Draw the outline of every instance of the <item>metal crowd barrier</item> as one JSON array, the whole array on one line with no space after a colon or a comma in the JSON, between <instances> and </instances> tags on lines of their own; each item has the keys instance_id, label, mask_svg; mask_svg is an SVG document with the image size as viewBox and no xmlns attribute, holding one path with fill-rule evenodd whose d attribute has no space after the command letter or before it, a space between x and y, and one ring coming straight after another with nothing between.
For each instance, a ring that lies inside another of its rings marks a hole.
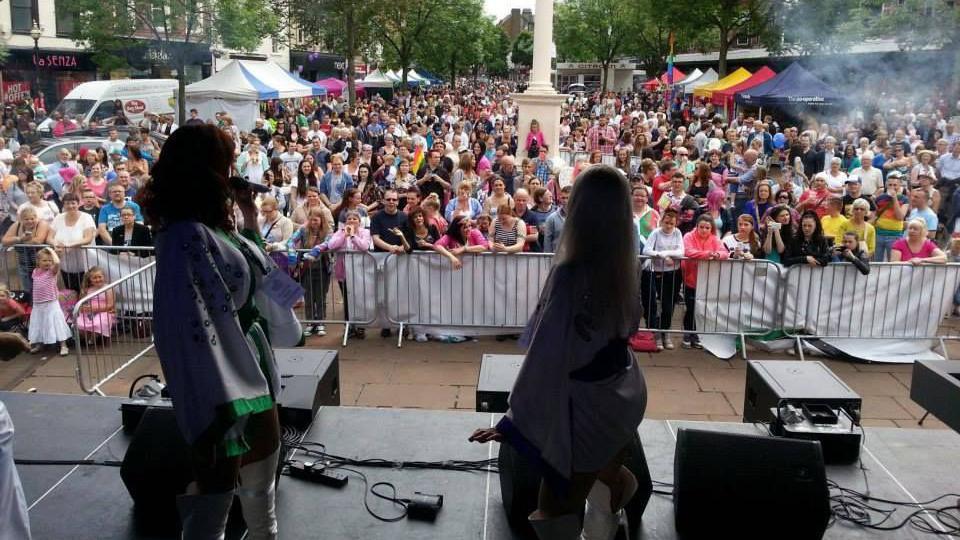
<instances>
[{"instance_id":1,"label":"metal crowd barrier","mask_svg":"<svg viewBox=\"0 0 960 540\"><path fill-rule=\"evenodd\" d=\"M296 264L289 270L305 290L303 305L297 309L298 316L305 327L332 324L344 324L342 343L346 347L351 327L361 327L375 323L378 318L380 304L377 289L379 266L376 254L369 252L326 252L312 262L302 258L309 250L299 250L289 252L296 255ZM337 280L335 271L338 258L343 261L344 281Z\"/></svg>"},{"instance_id":2,"label":"metal crowd barrier","mask_svg":"<svg viewBox=\"0 0 960 540\"><path fill-rule=\"evenodd\" d=\"M560 160L568 167L574 167L578 161L588 162L590 157L591 152L581 151L560 150L559 153ZM642 160L642 156L634 156L632 155L630 159L630 174L637 174L640 169L640 164ZM614 166L616 163L616 154L601 154L601 163L607 165Z\"/></svg>"},{"instance_id":3,"label":"metal crowd barrier","mask_svg":"<svg viewBox=\"0 0 960 540\"><path fill-rule=\"evenodd\" d=\"M61 259L72 256L78 252L82 252L83 262L82 266L87 269L93 266L99 266L106 274L108 282L113 281L152 262L154 247L144 247L132 248L120 246L107 246L90 245L67 248L61 255ZM35 253L45 247L52 247L46 244L17 244L6 248L0 261L0 270L4 275L4 282L10 290L19 290L30 292L24 285L23 280L18 271L20 260L26 253Z\"/></svg>"},{"instance_id":4,"label":"metal crowd barrier","mask_svg":"<svg viewBox=\"0 0 960 540\"><path fill-rule=\"evenodd\" d=\"M783 327L785 334L796 340L797 354L803 359L803 339L837 339L930 340L939 342L944 357L949 358L945 340L960 340L960 330L942 326L945 314L951 312L956 292L960 286L960 264L931 265L914 265L899 263L870 263L870 275L862 275L850 263L835 263L826 267L794 266L786 270L783 300Z\"/></svg>"},{"instance_id":5,"label":"metal crowd barrier","mask_svg":"<svg viewBox=\"0 0 960 540\"><path fill-rule=\"evenodd\" d=\"M770 261L761 259L748 260L738 259L714 260L679 258L664 266L665 260L641 255L640 260L639 295L639 308L642 313L641 331L651 332L659 339L672 342L671 334L683 334L693 343L699 341L697 335L729 335L739 337L741 353L746 359L746 337L765 335L779 328L780 318L778 304L782 279L780 266ZM685 286L683 266L695 265L698 276L697 286L692 288Z\"/></svg>"},{"instance_id":6,"label":"metal crowd barrier","mask_svg":"<svg viewBox=\"0 0 960 540\"><path fill-rule=\"evenodd\" d=\"M540 292L549 272L554 255L537 253L515 254L489 253L464 254L459 257L463 267L455 271L446 258L434 252L415 252L409 254L388 256L383 268L384 290L383 308L388 322L399 327L398 347L402 345L405 328L411 326L427 326L435 328L497 328L511 334L523 328L537 304Z\"/></svg>"},{"instance_id":7,"label":"metal crowd barrier","mask_svg":"<svg viewBox=\"0 0 960 540\"><path fill-rule=\"evenodd\" d=\"M152 305L156 263L152 262L80 298L72 311L72 323L74 334L77 378L82 390L86 393L104 395L103 386L132 364L153 351ZM114 307L111 313L98 313L106 307L106 295L113 293Z\"/></svg>"}]
</instances>

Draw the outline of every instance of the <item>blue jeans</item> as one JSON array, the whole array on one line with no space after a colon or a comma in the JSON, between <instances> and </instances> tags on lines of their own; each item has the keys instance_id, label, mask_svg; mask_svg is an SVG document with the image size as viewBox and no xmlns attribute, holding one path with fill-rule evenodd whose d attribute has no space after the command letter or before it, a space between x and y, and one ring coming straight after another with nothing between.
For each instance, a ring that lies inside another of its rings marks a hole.
<instances>
[{"instance_id":1,"label":"blue jeans","mask_svg":"<svg viewBox=\"0 0 960 540\"><path fill-rule=\"evenodd\" d=\"M899 236L884 235L878 234L876 236L876 250L873 256L873 262L884 262L888 261L892 245L901 237Z\"/></svg>"}]
</instances>

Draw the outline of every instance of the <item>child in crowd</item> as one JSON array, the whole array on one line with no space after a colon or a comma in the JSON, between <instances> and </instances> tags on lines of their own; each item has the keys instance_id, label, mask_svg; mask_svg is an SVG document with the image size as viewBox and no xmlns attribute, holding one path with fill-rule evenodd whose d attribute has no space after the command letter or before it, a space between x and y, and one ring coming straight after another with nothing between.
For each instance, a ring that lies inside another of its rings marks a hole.
<instances>
[{"instance_id":1,"label":"child in crowd","mask_svg":"<svg viewBox=\"0 0 960 540\"><path fill-rule=\"evenodd\" d=\"M115 320L115 298L112 290L107 290L98 294L87 304L81 307L80 314L75 324L85 337L88 345L92 345L99 336L109 341ZM106 278L104 272L100 267L94 266L88 270L84 276L81 287L81 296L84 297L103 287L106 283Z\"/></svg>"},{"instance_id":2,"label":"child in crowd","mask_svg":"<svg viewBox=\"0 0 960 540\"><path fill-rule=\"evenodd\" d=\"M32 296L32 309L28 335L31 346L31 353L39 352L43 345L60 344L59 356L66 356L70 353L66 342L71 336L71 332L58 300L57 279L59 272L59 258L53 249L49 247L45 247L38 252L36 259L37 265L32 274L33 287Z\"/></svg>"},{"instance_id":3,"label":"child in crowd","mask_svg":"<svg viewBox=\"0 0 960 540\"><path fill-rule=\"evenodd\" d=\"M23 306L12 298L12 296L6 285L0 284L0 332L8 332L25 333L25 328L24 324L26 312Z\"/></svg>"}]
</instances>

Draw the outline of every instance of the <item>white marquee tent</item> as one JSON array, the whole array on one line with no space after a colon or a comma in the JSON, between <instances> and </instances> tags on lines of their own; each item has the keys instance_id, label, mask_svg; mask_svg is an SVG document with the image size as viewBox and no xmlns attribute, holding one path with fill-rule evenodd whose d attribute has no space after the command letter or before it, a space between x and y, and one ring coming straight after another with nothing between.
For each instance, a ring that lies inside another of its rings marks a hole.
<instances>
[{"instance_id":1,"label":"white marquee tent","mask_svg":"<svg viewBox=\"0 0 960 540\"><path fill-rule=\"evenodd\" d=\"M292 75L275 63L235 60L210 77L186 87L186 102L188 108L196 108L202 118L213 118L216 112L224 111L230 114L237 126L241 129L248 130L254 128L254 121L259 115L258 102L264 100L319 96L326 94L326 89L319 85L307 82Z\"/></svg>"}]
</instances>

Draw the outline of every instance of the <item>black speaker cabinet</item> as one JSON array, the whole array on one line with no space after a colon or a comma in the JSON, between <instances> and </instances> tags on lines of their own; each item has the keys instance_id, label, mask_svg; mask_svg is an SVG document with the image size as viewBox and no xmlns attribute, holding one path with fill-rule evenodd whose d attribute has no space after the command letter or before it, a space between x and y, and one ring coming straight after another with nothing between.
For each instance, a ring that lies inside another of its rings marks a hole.
<instances>
[{"instance_id":1,"label":"black speaker cabinet","mask_svg":"<svg viewBox=\"0 0 960 540\"><path fill-rule=\"evenodd\" d=\"M340 406L340 390L338 352L334 350L299 348L279 348L273 350L281 376L281 391L278 399L279 405L279 418L282 425L290 425L304 432L308 428L320 406Z\"/></svg>"},{"instance_id":2,"label":"black speaker cabinet","mask_svg":"<svg viewBox=\"0 0 960 540\"><path fill-rule=\"evenodd\" d=\"M818 404L844 409L855 422L859 423L860 419L862 400L849 386L820 361L810 361L754 360L747 363L743 417L743 422L767 422L771 420L770 409L778 407L783 403L793 404L798 407L803 404Z\"/></svg>"},{"instance_id":3,"label":"black speaker cabinet","mask_svg":"<svg viewBox=\"0 0 960 540\"><path fill-rule=\"evenodd\" d=\"M525 456L519 453L510 445L505 443L500 445L499 456L499 474L502 499L509 523L513 530L524 538L533 539L537 538L527 520L528 515L536 509L541 475ZM636 476L638 483L638 491L625 508L629 523L631 538L637 538L641 519L652 493L652 482L642 445L638 435L628 445L624 465Z\"/></svg>"},{"instance_id":4,"label":"black speaker cabinet","mask_svg":"<svg viewBox=\"0 0 960 540\"><path fill-rule=\"evenodd\" d=\"M677 435L674 468L674 500L676 529L683 540L727 538L809 540L822 538L830 516L828 493L823 457L820 442L680 428Z\"/></svg>"},{"instance_id":5,"label":"black speaker cabinet","mask_svg":"<svg viewBox=\"0 0 960 540\"><path fill-rule=\"evenodd\" d=\"M187 486L193 479L189 447L180 433L173 410L169 407L148 407L143 413L123 460L120 471L121 478L134 503L134 523L138 534L170 536L180 530L180 519L176 505L176 497L185 492ZM226 534L227 539L240 539L245 531L240 505L236 499L231 509Z\"/></svg>"}]
</instances>

